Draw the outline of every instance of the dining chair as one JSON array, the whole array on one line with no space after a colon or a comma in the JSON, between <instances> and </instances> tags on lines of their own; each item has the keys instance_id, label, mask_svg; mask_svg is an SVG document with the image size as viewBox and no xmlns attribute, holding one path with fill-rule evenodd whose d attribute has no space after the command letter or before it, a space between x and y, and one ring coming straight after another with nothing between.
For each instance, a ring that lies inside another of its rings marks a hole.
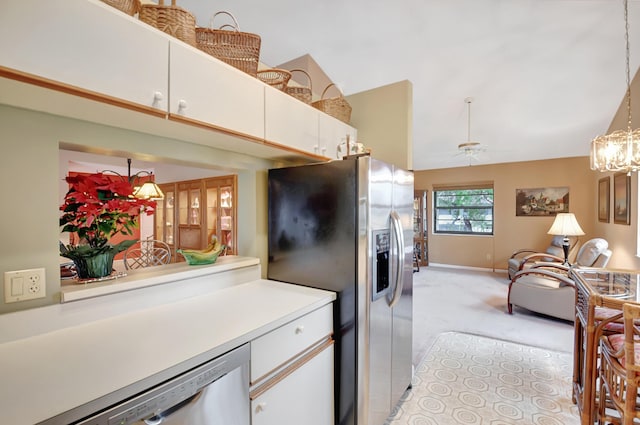
<instances>
[{"instance_id":1,"label":"dining chair","mask_svg":"<svg viewBox=\"0 0 640 425\"><path fill-rule=\"evenodd\" d=\"M640 419L640 406L638 402L638 388L640 381L640 304L625 303L623 307L623 313L624 334L601 335L599 343L600 352L598 418L598 424L617 423L624 425L631 425Z\"/></svg>"},{"instance_id":2,"label":"dining chair","mask_svg":"<svg viewBox=\"0 0 640 425\"><path fill-rule=\"evenodd\" d=\"M171 250L168 244L162 241L150 239L147 240L141 241L126 250L123 257L125 269L129 270L161 265L171 263Z\"/></svg>"}]
</instances>

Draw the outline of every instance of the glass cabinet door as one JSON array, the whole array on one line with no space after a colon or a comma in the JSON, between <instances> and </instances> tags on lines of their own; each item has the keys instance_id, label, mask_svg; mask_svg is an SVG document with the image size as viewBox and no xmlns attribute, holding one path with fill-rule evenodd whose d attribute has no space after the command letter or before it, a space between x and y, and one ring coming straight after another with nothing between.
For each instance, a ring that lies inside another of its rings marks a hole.
<instances>
[{"instance_id":1,"label":"glass cabinet door","mask_svg":"<svg viewBox=\"0 0 640 425\"><path fill-rule=\"evenodd\" d=\"M190 200L188 213L189 215L189 224L194 225L200 225L200 189L194 189L189 192L189 200Z\"/></svg>"},{"instance_id":2,"label":"glass cabinet door","mask_svg":"<svg viewBox=\"0 0 640 425\"><path fill-rule=\"evenodd\" d=\"M176 192L174 183L158 184L164 194L164 198L156 201L157 203L156 209L154 215L154 239L165 242L169 245L171 252L171 261L175 262L175 248L174 244L175 236L175 208L176 202L175 198Z\"/></svg>"},{"instance_id":3,"label":"glass cabinet door","mask_svg":"<svg viewBox=\"0 0 640 425\"><path fill-rule=\"evenodd\" d=\"M206 211L207 239L210 240L211 236L215 235L218 239L226 248L223 254L237 254L236 239L236 200L237 176L233 175L205 179L204 183L206 190L206 200L207 204Z\"/></svg>"},{"instance_id":4,"label":"glass cabinet door","mask_svg":"<svg viewBox=\"0 0 640 425\"><path fill-rule=\"evenodd\" d=\"M155 218L154 225L154 239L162 241L166 241L165 236L165 204L164 199L156 200L156 208L154 214Z\"/></svg>"},{"instance_id":5,"label":"glass cabinet door","mask_svg":"<svg viewBox=\"0 0 640 425\"><path fill-rule=\"evenodd\" d=\"M164 223L165 223L164 228L165 242L170 245L174 245L175 213L175 193L172 189L171 191L165 191L166 206L165 210Z\"/></svg>"},{"instance_id":6,"label":"glass cabinet door","mask_svg":"<svg viewBox=\"0 0 640 425\"><path fill-rule=\"evenodd\" d=\"M414 216L413 220L414 242L414 261L417 261L420 266L428 266L428 251L427 206L427 191L414 191Z\"/></svg>"},{"instance_id":7,"label":"glass cabinet door","mask_svg":"<svg viewBox=\"0 0 640 425\"><path fill-rule=\"evenodd\" d=\"M189 225L188 217L189 219L189 206L188 191L180 190L178 193L178 200L179 210L178 208L179 214L179 225Z\"/></svg>"},{"instance_id":8,"label":"glass cabinet door","mask_svg":"<svg viewBox=\"0 0 640 425\"><path fill-rule=\"evenodd\" d=\"M178 224L176 246L177 248L194 249L201 249L207 246L202 234L203 230L201 226L203 202L202 199L202 183L199 179L192 181L180 182L177 184L178 196ZM182 261L181 257L177 259Z\"/></svg>"},{"instance_id":9,"label":"glass cabinet door","mask_svg":"<svg viewBox=\"0 0 640 425\"><path fill-rule=\"evenodd\" d=\"M218 187L208 187L206 191L207 201L207 242L210 242L213 235L218 236Z\"/></svg>"},{"instance_id":10,"label":"glass cabinet door","mask_svg":"<svg viewBox=\"0 0 640 425\"><path fill-rule=\"evenodd\" d=\"M229 252L234 252L235 248L234 246L233 231L234 226L233 207L234 200L233 197L233 187L230 186L220 187L221 200L220 205L220 228L222 243L226 245Z\"/></svg>"}]
</instances>

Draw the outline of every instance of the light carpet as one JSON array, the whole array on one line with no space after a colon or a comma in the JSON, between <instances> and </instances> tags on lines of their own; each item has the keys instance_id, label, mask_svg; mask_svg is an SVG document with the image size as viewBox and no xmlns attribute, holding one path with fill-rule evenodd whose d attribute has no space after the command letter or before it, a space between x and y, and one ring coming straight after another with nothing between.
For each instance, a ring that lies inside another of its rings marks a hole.
<instances>
[{"instance_id":1,"label":"light carpet","mask_svg":"<svg viewBox=\"0 0 640 425\"><path fill-rule=\"evenodd\" d=\"M423 358L439 334L452 331L484 336L572 354L574 330L572 322L563 321L533 313L516 307L513 316L507 313L507 298L509 282L506 272L500 273L428 266L421 268L420 272L413 274L414 325L413 344L413 362L416 366Z\"/></svg>"},{"instance_id":2,"label":"light carpet","mask_svg":"<svg viewBox=\"0 0 640 425\"><path fill-rule=\"evenodd\" d=\"M412 389L408 390L385 425L424 425L471 424L504 425L508 424L557 425L579 424L578 408L572 403L571 385L572 381L572 354L564 353L466 333L446 332L438 335L425 356L416 369Z\"/></svg>"}]
</instances>

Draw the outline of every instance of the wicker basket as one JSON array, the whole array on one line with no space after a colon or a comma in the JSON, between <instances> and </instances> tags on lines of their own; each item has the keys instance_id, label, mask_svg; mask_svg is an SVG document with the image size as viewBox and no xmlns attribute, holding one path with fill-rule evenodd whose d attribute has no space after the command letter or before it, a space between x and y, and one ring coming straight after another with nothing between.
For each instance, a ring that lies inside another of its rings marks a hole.
<instances>
[{"instance_id":1,"label":"wicker basket","mask_svg":"<svg viewBox=\"0 0 640 425\"><path fill-rule=\"evenodd\" d=\"M141 4L139 0L100 0L103 2L131 16L135 15L139 11Z\"/></svg>"},{"instance_id":2,"label":"wicker basket","mask_svg":"<svg viewBox=\"0 0 640 425\"><path fill-rule=\"evenodd\" d=\"M329 88L336 85L334 83L330 83L323 91L320 100L311 103L312 106L348 124L350 123L350 120L352 108L344 98L344 97L340 91L340 96L326 99L323 98Z\"/></svg>"},{"instance_id":3,"label":"wicker basket","mask_svg":"<svg viewBox=\"0 0 640 425\"><path fill-rule=\"evenodd\" d=\"M257 78L269 85L279 90L284 91L291 77L291 72L281 69L277 69L269 69L257 71Z\"/></svg>"},{"instance_id":4,"label":"wicker basket","mask_svg":"<svg viewBox=\"0 0 640 425\"><path fill-rule=\"evenodd\" d=\"M225 11L220 11L213 16L210 22L210 28L200 27L196 28L196 46L201 50L239 69L252 76L256 77L260 53L261 39L259 35L243 32L240 31L237 21L233 15ZM234 25L224 25L219 28L213 28L213 21L218 14L227 14L233 21ZM225 30L224 27L231 27L231 30Z\"/></svg>"},{"instance_id":5,"label":"wicker basket","mask_svg":"<svg viewBox=\"0 0 640 425\"><path fill-rule=\"evenodd\" d=\"M305 74L308 80L308 86L287 86L284 91L288 94L307 104L311 104L312 100L312 84L310 75L305 71L301 69L292 69L291 73L297 72L301 72Z\"/></svg>"},{"instance_id":6,"label":"wicker basket","mask_svg":"<svg viewBox=\"0 0 640 425\"><path fill-rule=\"evenodd\" d=\"M159 4L143 4L140 9L139 16L140 20L193 46L196 46L195 25L195 16L185 9L181 8L176 5L176 0L172 0L170 6L164 6L164 0L159 0Z\"/></svg>"}]
</instances>

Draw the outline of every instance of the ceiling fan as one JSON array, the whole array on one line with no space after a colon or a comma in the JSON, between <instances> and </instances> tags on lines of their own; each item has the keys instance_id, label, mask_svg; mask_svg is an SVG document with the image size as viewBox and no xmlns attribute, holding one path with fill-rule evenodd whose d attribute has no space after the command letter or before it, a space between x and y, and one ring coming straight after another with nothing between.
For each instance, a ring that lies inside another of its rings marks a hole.
<instances>
[{"instance_id":1,"label":"ceiling fan","mask_svg":"<svg viewBox=\"0 0 640 425\"><path fill-rule=\"evenodd\" d=\"M468 97L463 100L467 103L468 115L468 135L467 142L458 145L458 153L455 155L464 155L469 161L469 165L471 165L471 160L478 161L478 154L486 151L486 146L476 141L471 141L471 103L475 100L471 97Z\"/></svg>"}]
</instances>

